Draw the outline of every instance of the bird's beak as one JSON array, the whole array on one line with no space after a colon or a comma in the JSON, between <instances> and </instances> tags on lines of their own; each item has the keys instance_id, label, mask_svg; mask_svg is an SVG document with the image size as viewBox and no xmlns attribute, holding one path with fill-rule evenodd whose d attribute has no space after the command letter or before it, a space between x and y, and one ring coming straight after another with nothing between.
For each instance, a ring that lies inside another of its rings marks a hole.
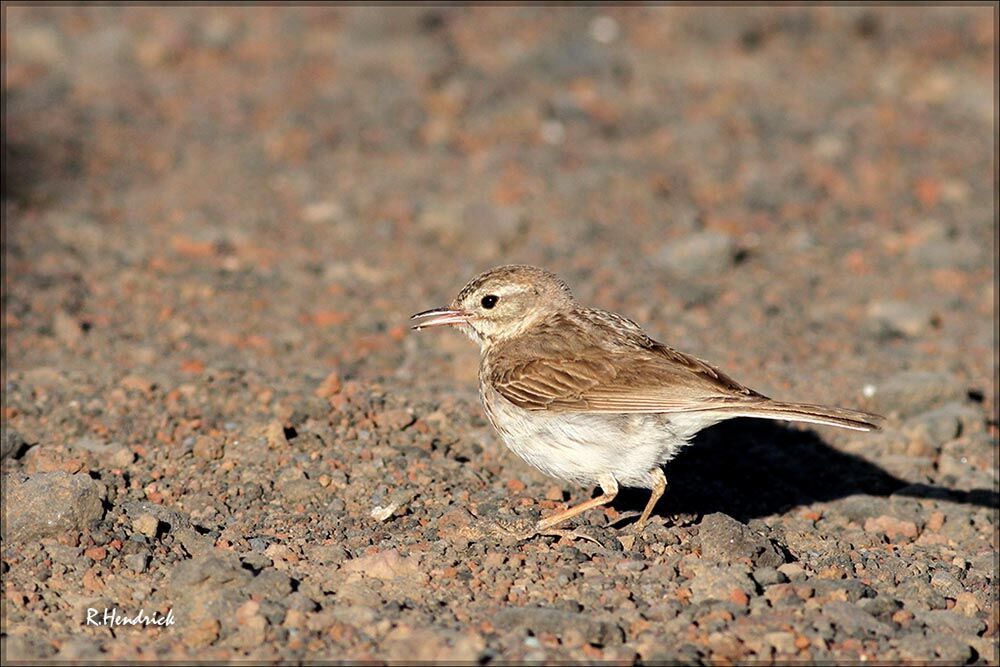
<instances>
[{"instance_id":1,"label":"bird's beak","mask_svg":"<svg viewBox=\"0 0 1000 667\"><path fill-rule=\"evenodd\" d=\"M447 325L466 324L468 321L469 314L463 311L446 308L436 308L430 310L424 311L411 316L411 320L422 320L410 327L414 330L419 330L430 327Z\"/></svg>"}]
</instances>

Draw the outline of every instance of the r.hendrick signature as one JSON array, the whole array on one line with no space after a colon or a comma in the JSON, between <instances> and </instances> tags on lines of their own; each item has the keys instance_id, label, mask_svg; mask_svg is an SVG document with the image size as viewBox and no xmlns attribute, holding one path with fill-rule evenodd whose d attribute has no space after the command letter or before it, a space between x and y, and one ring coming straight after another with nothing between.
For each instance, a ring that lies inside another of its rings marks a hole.
<instances>
[{"instance_id":1,"label":"r.hendrick signature","mask_svg":"<svg viewBox=\"0 0 1000 667\"><path fill-rule=\"evenodd\" d=\"M155 611L148 615L143 608L135 614L130 616L119 612L117 607L103 609L103 616L100 609L92 608L87 609L86 625L91 626L171 626L175 624L175 620L172 609L168 609L165 615Z\"/></svg>"}]
</instances>

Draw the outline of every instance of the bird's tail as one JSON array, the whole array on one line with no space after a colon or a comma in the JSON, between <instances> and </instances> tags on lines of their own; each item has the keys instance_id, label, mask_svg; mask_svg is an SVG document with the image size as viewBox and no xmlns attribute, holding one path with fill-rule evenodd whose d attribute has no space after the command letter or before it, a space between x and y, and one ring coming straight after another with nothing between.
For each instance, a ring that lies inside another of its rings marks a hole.
<instances>
[{"instance_id":1,"label":"bird's tail","mask_svg":"<svg viewBox=\"0 0 1000 667\"><path fill-rule=\"evenodd\" d=\"M755 404L727 406L724 410L727 415L792 421L834 426L861 431L880 431L884 418L878 415L855 410L833 407L766 400Z\"/></svg>"}]
</instances>

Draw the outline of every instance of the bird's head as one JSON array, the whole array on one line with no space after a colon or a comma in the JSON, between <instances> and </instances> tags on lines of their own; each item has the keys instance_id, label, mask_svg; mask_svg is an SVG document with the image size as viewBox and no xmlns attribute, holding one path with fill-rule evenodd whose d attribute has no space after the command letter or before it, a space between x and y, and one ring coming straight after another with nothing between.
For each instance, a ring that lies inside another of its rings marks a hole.
<instances>
[{"instance_id":1,"label":"bird's head","mask_svg":"<svg viewBox=\"0 0 1000 667\"><path fill-rule=\"evenodd\" d=\"M429 327L449 325L456 326L483 346L516 336L528 330L540 320L572 309L576 303L568 287L554 274L546 270L526 265L507 265L494 268L479 275L468 283L448 307L429 310L412 316L417 322L412 328L417 330Z\"/></svg>"}]
</instances>

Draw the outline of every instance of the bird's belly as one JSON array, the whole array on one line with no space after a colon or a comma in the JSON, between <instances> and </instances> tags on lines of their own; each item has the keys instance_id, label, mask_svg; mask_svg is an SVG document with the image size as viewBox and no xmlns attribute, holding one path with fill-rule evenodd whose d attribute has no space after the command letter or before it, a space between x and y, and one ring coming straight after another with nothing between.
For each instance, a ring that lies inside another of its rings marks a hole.
<instances>
[{"instance_id":1,"label":"bird's belly","mask_svg":"<svg viewBox=\"0 0 1000 667\"><path fill-rule=\"evenodd\" d=\"M519 408L500 396L483 397L488 416L506 445L516 454L545 473L557 478L585 485L598 484L601 477L611 474L622 486L650 488L649 471L671 459L686 441L675 433L667 416L653 414L601 414L595 413L530 411Z\"/></svg>"}]
</instances>

